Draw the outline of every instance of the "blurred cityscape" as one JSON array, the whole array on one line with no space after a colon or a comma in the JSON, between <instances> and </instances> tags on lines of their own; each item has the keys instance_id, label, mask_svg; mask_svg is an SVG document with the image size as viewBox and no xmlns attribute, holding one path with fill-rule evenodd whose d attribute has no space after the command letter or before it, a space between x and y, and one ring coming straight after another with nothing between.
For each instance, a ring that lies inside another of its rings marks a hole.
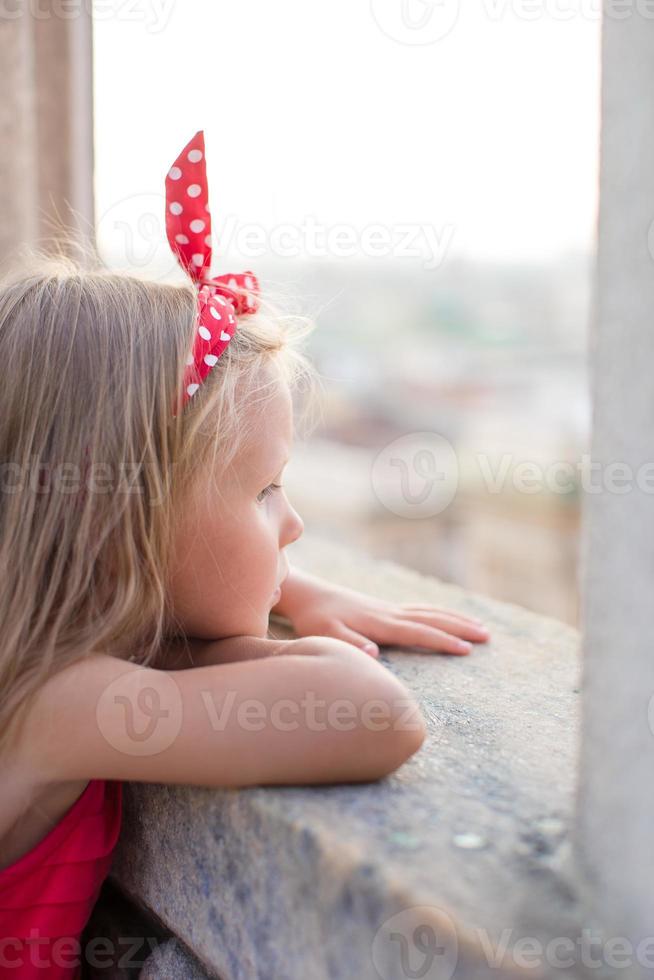
<instances>
[{"instance_id":1,"label":"blurred cityscape","mask_svg":"<svg viewBox=\"0 0 654 980\"><path fill-rule=\"evenodd\" d=\"M578 459L589 451L590 415L587 369L587 340L593 257L573 253L547 264L506 266L451 259L434 272L402 261L261 262L258 268L272 286L289 282L319 323L307 346L323 378L322 418L308 439L299 438L285 474L286 491L311 531L474 590L577 624L580 511ZM404 468L410 497L417 500L428 476L420 469L413 446L429 446L432 434L449 441L456 455L458 480L451 502L441 508L412 506L399 483ZM396 470L396 504L375 475L375 458L396 439L405 463ZM533 483L511 479L525 465L546 477Z\"/></svg>"},{"instance_id":2,"label":"blurred cityscape","mask_svg":"<svg viewBox=\"0 0 654 980\"><path fill-rule=\"evenodd\" d=\"M397 258L355 259L222 256L214 261L214 270L255 268L264 290L291 310L313 317L318 324L305 345L322 378L319 423L305 436L299 425L293 454L284 474L285 489L308 530L459 585L579 625L580 460L590 449L590 402L588 382L588 335L594 256L575 251L550 261L508 264L450 256L435 269L426 269L419 259ZM137 263L136 274L180 281L180 272L166 247L158 248L151 264ZM125 247L114 248L103 249L105 262L126 269ZM392 457L379 467L385 449ZM295 395L301 417L302 393Z\"/></svg>"}]
</instances>

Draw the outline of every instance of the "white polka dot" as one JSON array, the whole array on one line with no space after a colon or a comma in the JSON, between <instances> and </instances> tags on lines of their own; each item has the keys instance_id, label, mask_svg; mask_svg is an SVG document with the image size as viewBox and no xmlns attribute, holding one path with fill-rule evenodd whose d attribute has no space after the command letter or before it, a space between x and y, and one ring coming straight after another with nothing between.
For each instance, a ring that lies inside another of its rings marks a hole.
<instances>
[{"instance_id":1,"label":"white polka dot","mask_svg":"<svg viewBox=\"0 0 654 980\"><path fill-rule=\"evenodd\" d=\"M182 172L180 168L174 165L170 170L168 175L173 181L179 180L182 175Z\"/></svg>"},{"instance_id":2,"label":"white polka dot","mask_svg":"<svg viewBox=\"0 0 654 980\"><path fill-rule=\"evenodd\" d=\"M210 307L210 313L216 320L220 320L221 319L221 315L219 311L214 307L212 307L214 306Z\"/></svg>"},{"instance_id":3,"label":"white polka dot","mask_svg":"<svg viewBox=\"0 0 654 980\"><path fill-rule=\"evenodd\" d=\"M217 362L218 356L211 354L207 354L204 358L204 362L212 368Z\"/></svg>"},{"instance_id":4,"label":"white polka dot","mask_svg":"<svg viewBox=\"0 0 654 980\"><path fill-rule=\"evenodd\" d=\"M172 214L177 215L181 214L183 212L183 208L181 204L177 202L172 202L170 205L170 210Z\"/></svg>"},{"instance_id":5,"label":"white polka dot","mask_svg":"<svg viewBox=\"0 0 654 980\"><path fill-rule=\"evenodd\" d=\"M195 198L199 196L201 192L201 188L199 184L190 184L187 189L187 193L189 197Z\"/></svg>"},{"instance_id":6,"label":"white polka dot","mask_svg":"<svg viewBox=\"0 0 654 980\"><path fill-rule=\"evenodd\" d=\"M232 276L228 281L228 286L231 288L237 288L237 284L235 279Z\"/></svg>"},{"instance_id":7,"label":"white polka dot","mask_svg":"<svg viewBox=\"0 0 654 980\"><path fill-rule=\"evenodd\" d=\"M191 383L193 384L188 385L186 390L189 395L189 396L193 396L198 389L199 388L199 384L195 383Z\"/></svg>"},{"instance_id":8,"label":"white polka dot","mask_svg":"<svg viewBox=\"0 0 654 980\"><path fill-rule=\"evenodd\" d=\"M193 354L190 354L186 362L187 365L191 365L194 364L194 358Z\"/></svg>"},{"instance_id":9,"label":"white polka dot","mask_svg":"<svg viewBox=\"0 0 654 980\"><path fill-rule=\"evenodd\" d=\"M175 237L175 241L181 244L188 244L189 240L187 236L183 234L177 234Z\"/></svg>"},{"instance_id":10,"label":"white polka dot","mask_svg":"<svg viewBox=\"0 0 654 980\"><path fill-rule=\"evenodd\" d=\"M199 162L202 158L202 152L197 149L191 149L187 155L187 158L190 162L195 163Z\"/></svg>"},{"instance_id":11,"label":"white polka dot","mask_svg":"<svg viewBox=\"0 0 654 980\"><path fill-rule=\"evenodd\" d=\"M199 233L203 231L205 227L205 222L200 219L195 219L190 222L190 230L195 233Z\"/></svg>"},{"instance_id":12,"label":"white polka dot","mask_svg":"<svg viewBox=\"0 0 654 980\"><path fill-rule=\"evenodd\" d=\"M195 253L192 257L193 264L201 268L204 262L204 255L199 253Z\"/></svg>"},{"instance_id":13,"label":"white polka dot","mask_svg":"<svg viewBox=\"0 0 654 980\"><path fill-rule=\"evenodd\" d=\"M210 213L210 207L208 203L206 204L205 205L205 211L208 213Z\"/></svg>"},{"instance_id":14,"label":"white polka dot","mask_svg":"<svg viewBox=\"0 0 654 980\"><path fill-rule=\"evenodd\" d=\"M211 340L211 332L203 325L201 325L198 330L198 332L203 339L207 341Z\"/></svg>"},{"instance_id":15,"label":"white polka dot","mask_svg":"<svg viewBox=\"0 0 654 980\"><path fill-rule=\"evenodd\" d=\"M249 276L248 275L245 279L245 284L248 289L252 289L254 287L254 283L251 277Z\"/></svg>"},{"instance_id":16,"label":"white polka dot","mask_svg":"<svg viewBox=\"0 0 654 980\"><path fill-rule=\"evenodd\" d=\"M227 332L223 331L221 331L220 338L220 340L225 341L229 340L231 339L231 335Z\"/></svg>"},{"instance_id":17,"label":"white polka dot","mask_svg":"<svg viewBox=\"0 0 654 980\"><path fill-rule=\"evenodd\" d=\"M219 303L224 306L228 305L226 300L225 298L221 296L217 296L216 298Z\"/></svg>"},{"instance_id":18,"label":"white polka dot","mask_svg":"<svg viewBox=\"0 0 654 980\"><path fill-rule=\"evenodd\" d=\"M231 313L229 316L229 322L231 323L235 323L235 319L233 315Z\"/></svg>"},{"instance_id":19,"label":"white polka dot","mask_svg":"<svg viewBox=\"0 0 654 980\"><path fill-rule=\"evenodd\" d=\"M212 238L211 234L207 234L209 235L206 235L204 241L205 241L205 245L210 248L212 247Z\"/></svg>"}]
</instances>

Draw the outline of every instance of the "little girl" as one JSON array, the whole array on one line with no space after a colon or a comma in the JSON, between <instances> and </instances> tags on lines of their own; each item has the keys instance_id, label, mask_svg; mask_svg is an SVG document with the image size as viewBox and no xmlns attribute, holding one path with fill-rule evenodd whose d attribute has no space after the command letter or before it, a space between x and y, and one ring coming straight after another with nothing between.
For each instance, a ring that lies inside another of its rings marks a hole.
<instances>
[{"instance_id":1,"label":"little girl","mask_svg":"<svg viewBox=\"0 0 654 980\"><path fill-rule=\"evenodd\" d=\"M426 725L412 693L379 660L376 644L417 645L463 655L489 635L478 621L428 606L389 602L329 583L290 565L285 550L304 530L280 483L293 438L292 392L300 379L317 380L298 343L307 332L301 321L279 315L264 298L253 273L210 278L211 250L203 133L197 133L166 175L167 240L190 277L183 285L149 282L33 252L0 288L0 356L5 380L0 390L0 541L2 646L0 650L0 977L81 978L84 953L79 940L109 867L120 827L122 780L224 787L369 781L392 772L420 748ZM267 628L271 610L289 618L297 639L272 639Z\"/></svg>"}]
</instances>

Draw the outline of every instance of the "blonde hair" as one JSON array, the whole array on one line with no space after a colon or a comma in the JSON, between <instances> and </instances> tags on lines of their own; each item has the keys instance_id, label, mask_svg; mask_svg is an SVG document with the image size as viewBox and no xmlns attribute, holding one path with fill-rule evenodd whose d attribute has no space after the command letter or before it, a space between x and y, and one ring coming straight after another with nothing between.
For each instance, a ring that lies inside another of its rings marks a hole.
<instances>
[{"instance_id":1,"label":"blonde hair","mask_svg":"<svg viewBox=\"0 0 654 980\"><path fill-rule=\"evenodd\" d=\"M27 712L31 696L57 671L98 650L155 665L158 648L173 624L166 589L175 512L198 471L217 460L226 469L249 434L250 405L273 395L280 381L305 392L304 406L311 415L318 374L300 344L316 325L311 318L285 313L262 294L258 313L239 316L234 337L189 403L173 417L174 396L181 391L186 360L193 347L197 290L190 280L181 284L153 282L107 270L87 247L80 261L65 253L51 255L25 247L16 266L7 268L0 282L0 361L5 379L0 389L0 573L0 621L4 630L0 654L0 751L8 745Z\"/></svg>"}]
</instances>

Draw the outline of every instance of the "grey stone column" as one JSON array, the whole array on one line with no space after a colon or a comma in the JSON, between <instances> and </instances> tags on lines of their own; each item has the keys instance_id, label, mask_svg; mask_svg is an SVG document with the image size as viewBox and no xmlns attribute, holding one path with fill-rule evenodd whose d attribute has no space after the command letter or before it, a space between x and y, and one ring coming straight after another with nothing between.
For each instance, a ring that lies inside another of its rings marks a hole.
<instances>
[{"instance_id":1,"label":"grey stone column","mask_svg":"<svg viewBox=\"0 0 654 980\"><path fill-rule=\"evenodd\" d=\"M584 495L582 627L584 638L582 746L575 849L591 907L610 936L623 936L635 943L654 934L654 740L647 709L654 690L654 466L645 467L654 457L654 66L654 11L637 6L605 3L602 48L602 118L600 196L595 301L591 333L593 419L592 460L600 465Z\"/></svg>"},{"instance_id":2,"label":"grey stone column","mask_svg":"<svg viewBox=\"0 0 654 980\"><path fill-rule=\"evenodd\" d=\"M73 230L85 237L92 238L93 223L92 28L88 4L70 5L41 0L35 5L15 0L2 4L0 11L0 63L2 70L0 109L0 258L4 260L22 241L48 247L62 229Z\"/></svg>"}]
</instances>

